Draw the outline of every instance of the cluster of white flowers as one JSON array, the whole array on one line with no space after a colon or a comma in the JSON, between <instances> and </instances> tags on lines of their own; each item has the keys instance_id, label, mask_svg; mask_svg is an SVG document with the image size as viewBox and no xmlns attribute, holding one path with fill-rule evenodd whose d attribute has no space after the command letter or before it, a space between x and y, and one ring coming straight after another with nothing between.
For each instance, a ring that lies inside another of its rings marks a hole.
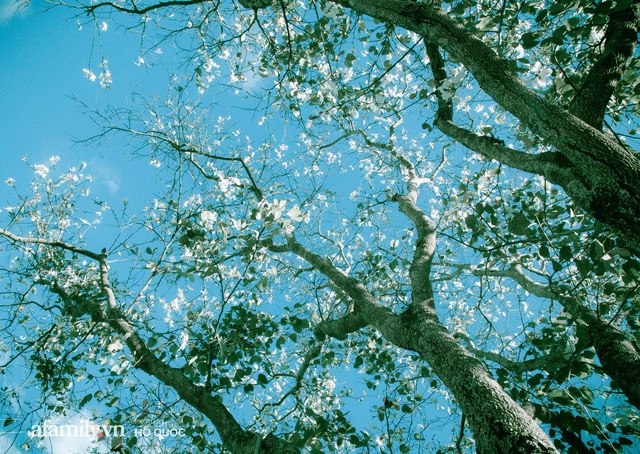
<instances>
[{"instance_id":1,"label":"cluster of white flowers","mask_svg":"<svg viewBox=\"0 0 640 454\"><path fill-rule=\"evenodd\" d=\"M211 229L214 227L215 223L217 220L217 213L214 211L210 211L206 210L201 213L201 217L202 225L206 228Z\"/></svg>"},{"instance_id":2,"label":"cluster of white flowers","mask_svg":"<svg viewBox=\"0 0 640 454\"><path fill-rule=\"evenodd\" d=\"M90 82L95 82L98 78L102 88L108 88L112 82L112 76L110 71L108 67L108 62L105 58L101 64L101 71L98 77L92 70L83 67L82 71L84 75Z\"/></svg>"},{"instance_id":3,"label":"cluster of white flowers","mask_svg":"<svg viewBox=\"0 0 640 454\"><path fill-rule=\"evenodd\" d=\"M33 166L34 171L36 175L37 176L41 178L46 178L50 170L49 167L43 164L37 164Z\"/></svg>"},{"instance_id":4,"label":"cluster of white flowers","mask_svg":"<svg viewBox=\"0 0 640 454\"><path fill-rule=\"evenodd\" d=\"M94 82L97 78L97 76L90 69L84 68L82 70L84 75L90 82Z\"/></svg>"},{"instance_id":5,"label":"cluster of white flowers","mask_svg":"<svg viewBox=\"0 0 640 454\"><path fill-rule=\"evenodd\" d=\"M532 83L534 88L539 89L546 87L550 82L550 78L553 73L549 65L543 65L540 61L536 61L531 71L534 76L535 76Z\"/></svg>"}]
</instances>

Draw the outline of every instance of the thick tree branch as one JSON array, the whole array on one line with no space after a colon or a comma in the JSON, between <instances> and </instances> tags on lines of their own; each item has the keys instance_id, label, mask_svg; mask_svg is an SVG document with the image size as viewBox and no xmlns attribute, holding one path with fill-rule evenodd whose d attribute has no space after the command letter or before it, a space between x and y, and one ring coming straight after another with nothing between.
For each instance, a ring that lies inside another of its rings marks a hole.
<instances>
[{"instance_id":1,"label":"thick tree branch","mask_svg":"<svg viewBox=\"0 0 640 454\"><path fill-rule=\"evenodd\" d=\"M403 348L412 349L410 339L405 338L400 326L400 316L389 309L381 305L371 293L367 291L363 284L354 278L348 276L327 259L311 251L296 240L294 236L289 236L286 245L268 245L269 249L274 252L291 252L304 260L332 281L332 283L352 299L354 303L354 315L348 315L342 319L323 322L318 329L327 330L324 334L334 337L339 338L365 326L371 324L381 331L390 341Z\"/></svg>"},{"instance_id":2,"label":"thick tree branch","mask_svg":"<svg viewBox=\"0 0 640 454\"><path fill-rule=\"evenodd\" d=\"M577 151L613 165L626 163L635 178L640 176L640 164L636 155L628 150L622 148L602 134L570 115L566 111L543 99L532 90L526 87L510 69L507 61L501 58L488 46L434 4L419 3L408 0L339 0L335 1L356 11L413 31L424 37L427 42L436 44L450 54L453 59L462 63L474 76L483 90L501 105L522 121L534 132L555 145L559 149L572 155ZM601 149L606 149L609 156L597 157L596 152ZM563 131L578 128L575 134L568 138ZM640 186L640 180L629 182L635 187Z\"/></svg>"},{"instance_id":3,"label":"thick tree branch","mask_svg":"<svg viewBox=\"0 0 640 454\"><path fill-rule=\"evenodd\" d=\"M480 135L457 125L453 121L453 106L451 93L443 93L442 88L447 76L444 61L436 44L425 45L430 67L434 77L438 107L434 121L434 125L451 138L488 159L497 161L516 169L543 176L553 183L563 186L569 182L574 182L573 169L571 163L559 153L553 152L538 154L531 154L515 150L506 146L504 142L491 136Z\"/></svg>"},{"instance_id":4,"label":"thick tree branch","mask_svg":"<svg viewBox=\"0 0 640 454\"><path fill-rule=\"evenodd\" d=\"M436 246L436 223L425 214L417 205L419 193L419 186L422 180L418 178L413 164L403 157L398 155L399 161L406 167L408 175L407 195L396 194L393 199L398 202L398 209L411 220L417 232L417 237L414 254L410 269L410 275L412 291L412 309L415 313L424 312L431 317L435 317L435 304L430 275L432 262Z\"/></svg>"},{"instance_id":5,"label":"thick tree branch","mask_svg":"<svg viewBox=\"0 0 640 454\"><path fill-rule=\"evenodd\" d=\"M602 129L607 106L622 75L631 62L634 54L640 29L640 5L637 1L624 10L612 12L605 34L605 44L601 56L591 68L586 78L578 90L569 107L570 112L598 130Z\"/></svg>"},{"instance_id":6,"label":"thick tree branch","mask_svg":"<svg viewBox=\"0 0 640 454\"><path fill-rule=\"evenodd\" d=\"M489 136L482 136L459 126L452 122L436 117L434 125L448 136L471 150L481 154L487 159L496 161L513 168L530 173L543 176L553 183L563 185L574 179L572 166L570 162L559 153L555 152L549 152L538 154L531 154L515 150L506 146L502 141Z\"/></svg>"},{"instance_id":7,"label":"thick tree branch","mask_svg":"<svg viewBox=\"0 0 640 454\"><path fill-rule=\"evenodd\" d=\"M317 336L328 336L342 341L346 339L348 335L361 329L369 325L360 315L355 312L351 312L346 315L338 319L330 320L325 320L321 322L316 326L315 331Z\"/></svg>"},{"instance_id":8,"label":"thick tree branch","mask_svg":"<svg viewBox=\"0 0 640 454\"><path fill-rule=\"evenodd\" d=\"M490 352L470 346L466 346L468 350L479 358L496 363L505 369L518 374L539 370L547 370L556 371L560 366L565 364L571 359L566 356L555 354L549 354L522 361L514 361L498 353Z\"/></svg>"},{"instance_id":9,"label":"thick tree branch","mask_svg":"<svg viewBox=\"0 0 640 454\"><path fill-rule=\"evenodd\" d=\"M42 239L43 238L27 237L16 235L4 229L0 228L0 235L11 241L14 244L36 244L47 245L53 247L58 248L84 256L97 261L101 260L102 254L98 254L89 250L59 241Z\"/></svg>"},{"instance_id":10,"label":"thick tree branch","mask_svg":"<svg viewBox=\"0 0 640 454\"><path fill-rule=\"evenodd\" d=\"M436 89L436 94L438 105L436 116L436 120L449 121L449 122L453 121L453 105L452 96L446 96L442 89L444 81L447 79L447 75L445 67L445 63L436 44L428 43L425 46L426 53L429 59L429 65L433 75Z\"/></svg>"}]
</instances>

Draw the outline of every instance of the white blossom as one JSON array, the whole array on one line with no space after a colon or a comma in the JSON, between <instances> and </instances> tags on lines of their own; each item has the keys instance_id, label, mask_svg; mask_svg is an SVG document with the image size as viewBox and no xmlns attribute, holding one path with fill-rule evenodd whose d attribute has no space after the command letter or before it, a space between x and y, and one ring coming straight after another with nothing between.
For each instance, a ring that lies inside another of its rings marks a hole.
<instances>
[{"instance_id":1,"label":"white blossom","mask_svg":"<svg viewBox=\"0 0 640 454\"><path fill-rule=\"evenodd\" d=\"M217 213L214 211L206 211L206 210L201 213L201 219L203 224L207 227L211 228L216 221L217 219Z\"/></svg>"},{"instance_id":2,"label":"white blossom","mask_svg":"<svg viewBox=\"0 0 640 454\"><path fill-rule=\"evenodd\" d=\"M543 67L540 62L536 62L532 68L532 72L535 76L533 83L533 87L537 89L543 88L549 84L549 78L553 73L551 69L547 66Z\"/></svg>"},{"instance_id":3,"label":"white blossom","mask_svg":"<svg viewBox=\"0 0 640 454\"><path fill-rule=\"evenodd\" d=\"M90 82L94 82L96 80L97 76L90 70L86 68L83 68L82 70L84 75Z\"/></svg>"},{"instance_id":4,"label":"white blossom","mask_svg":"<svg viewBox=\"0 0 640 454\"><path fill-rule=\"evenodd\" d=\"M102 88L109 88L109 84L111 84L112 80L111 73L107 65L108 61L105 59L102 63L101 68L102 66L102 71L100 75L100 84Z\"/></svg>"},{"instance_id":5,"label":"white blossom","mask_svg":"<svg viewBox=\"0 0 640 454\"><path fill-rule=\"evenodd\" d=\"M46 165L41 164L37 164L33 166L35 173L38 177L45 178L46 178L50 170Z\"/></svg>"}]
</instances>

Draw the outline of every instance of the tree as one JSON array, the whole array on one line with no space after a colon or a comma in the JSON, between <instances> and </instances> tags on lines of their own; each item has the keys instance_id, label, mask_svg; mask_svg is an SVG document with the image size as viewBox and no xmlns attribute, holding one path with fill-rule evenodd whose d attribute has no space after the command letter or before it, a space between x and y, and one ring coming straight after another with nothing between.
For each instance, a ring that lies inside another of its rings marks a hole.
<instances>
[{"instance_id":1,"label":"tree","mask_svg":"<svg viewBox=\"0 0 640 454\"><path fill-rule=\"evenodd\" d=\"M178 423L186 435L193 450L223 449L232 452L351 452L359 450L507 453L623 451L639 434L640 354L638 343L640 159L628 143L637 132L638 69L635 57L640 11L637 2L416 2L411 0L310 2L209 2L181 0L160 3L106 2L73 6L92 21L115 20L134 31L140 28L149 63L158 44L171 42L185 60L172 79L170 100L147 99L130 108L109 108L93 113L101 130L93 140L119 135L128 138L132 153L149 157L168 186L139 215L118 212L100 201L96 219L86 221L83 168L57 173L42 164L33 165L35 183L8 212L1 236L11 257L3 271L12 298L3 336L10 353L1 370L20 365L43 392L35 406L54 413L96 405L115 422L138 428L155 421ZM252 125L234 128L205 103L225 79L239 93L261 76ZM427 434L429 402L461 413L450 443ZM350 396L364 387L380 399L371 409L380 421L381 432L373 435L347 407ZM95 246L107 214L119 232L110 247ZM122 451L148 450L151 441L133 436L118 442ZM335 381L356 371L363 373L365 386ZM6 426L28 421L24 413L6 420ZM7 393L5 400L14 406L18 396Z\"/></svg>"}]
</instances>

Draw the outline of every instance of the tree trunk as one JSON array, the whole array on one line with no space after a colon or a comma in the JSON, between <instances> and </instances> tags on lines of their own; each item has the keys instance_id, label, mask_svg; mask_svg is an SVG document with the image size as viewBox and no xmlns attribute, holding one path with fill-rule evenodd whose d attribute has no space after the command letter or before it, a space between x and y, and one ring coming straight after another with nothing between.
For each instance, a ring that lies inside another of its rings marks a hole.
<instances>
[{"instance_id":1,"label":"tree trunk","mask_svg":"<svg viewBox=\"0 0 640 454\"><path fill-rule=\"evenodd\" d=\"M595 350L602 365L604 372L611 377L622 391L632 405L640 410L640 353L637 345L624 333L609 323L599 320L597 323L589 323L588 327L593 341Z\"/></svg>"}]
</instances>

